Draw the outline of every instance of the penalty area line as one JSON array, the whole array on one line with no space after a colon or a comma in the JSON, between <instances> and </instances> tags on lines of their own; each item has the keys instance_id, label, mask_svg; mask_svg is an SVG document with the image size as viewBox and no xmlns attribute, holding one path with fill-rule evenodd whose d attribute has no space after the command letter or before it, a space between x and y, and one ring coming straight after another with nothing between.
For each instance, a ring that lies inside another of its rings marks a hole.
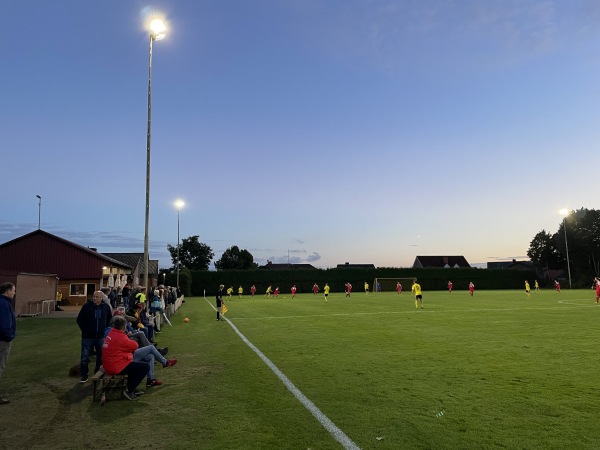
<instances>
[{"instance_id":1,"label":"penalty area line","mask_svg":"<svg viewBox=\"0 0 600 450\"><path fill-rule=\"evenodd\" d=\"M353 450L360 450L360 448L340 429L309 399L294 385L284 373L251 342L250 342L225 315L220 315L225 320L248 347L253 350L258 357L266 364L294 396L319 422L332 436L336 440L346 449ZM216 311L216 309L205 297L205 301Z\"/></svg>"}]
</instances>

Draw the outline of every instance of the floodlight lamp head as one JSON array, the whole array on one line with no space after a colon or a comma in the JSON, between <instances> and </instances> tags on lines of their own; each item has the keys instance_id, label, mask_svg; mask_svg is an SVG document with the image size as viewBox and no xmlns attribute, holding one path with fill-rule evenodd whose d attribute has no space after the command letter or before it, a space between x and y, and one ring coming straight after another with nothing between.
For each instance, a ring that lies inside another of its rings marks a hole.
<instances>
[{"instance_id":1,"label":"floodlight lamp head","mask_svg":"<svg viewBox=\"0 0 600 450\"><path fill-rule=\"evenodd\" d=\"M163 39L166 35L166 27L162 20L158 19L154 19L150 24L151 35L152 39L158 41Z\"/></svg>"},{"instance_id":2,"label":"floodlight lamp head","mask_svg":"<svg viewBox=\"0 0 600 450\"><path fill-rule=\"evenodd\" d=\"M185 206L185 202L183 200L179 199L175 201L175 205L178 210L184 207Z\"/></svg>"},{"instance_id":3,"label":"floodlight lamp head","mask_svg":"<svg viewBox=\"0 0 600 450\"><path fill-rule=\"evenodd\" d=\"M559 214L566 216L567 216L569 212L567 208L566 208L559 210Z\"/></svg>"}]
</instances>

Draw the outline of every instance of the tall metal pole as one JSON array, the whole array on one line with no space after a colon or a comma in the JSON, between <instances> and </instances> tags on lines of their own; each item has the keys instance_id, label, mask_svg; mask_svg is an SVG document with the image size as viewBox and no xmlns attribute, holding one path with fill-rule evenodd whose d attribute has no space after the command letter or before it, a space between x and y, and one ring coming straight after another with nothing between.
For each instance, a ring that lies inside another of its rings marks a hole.
<instances>
[{"instance_id":1,"label":"tall metal pole","mask_svg":"<svg viewBox=\"0 0 600 450\"><path fill-rule=\"evenodd\" d=\"M178 224L177 231L178 229L177 244L177 269L176 284L176 288L179 289L179 282L180 262L180 208L178 208Z\"/></svg>"},{"instance_id":2,"label":"tall metal pole","mask_svg":"<svg viewBox=\"0 0 600 450\"><path fill-rule=\"evenodd\" d=\"M150 192L150 179L151 133L151 96L152 66L153 35L150 33L149 48L149 62L148 85L148 107L147 130L147 150L146 173L146 193L145 216L144 258L144 285L149 293L150 288L148 285L149 259L149 214Z\"/></svg>"},{"instance_id":3,"label":"tall metal pole","mask_svg":"<svg viewBox=\"0 0 600 450\"><path fill-rule=\"evenodd\" d=\"M38 230L42 229L41 228L41 197L40 195L36 195L39 201L38 206Z\"/></svg>"},{"instance_id":4,"label":"tall metal pole","mask_svg":"<svg viewBox=\"0 0 600 450\"><path fill-rule=\"evenodd\" d=\"M570 267L569 254L567 238L567 225L566 220L567 216L565 216L564 221L565 244L566 248L567 263L568 269L569 283L569 287L571 290L571 276Z\"/></svg>"}]
</instances>

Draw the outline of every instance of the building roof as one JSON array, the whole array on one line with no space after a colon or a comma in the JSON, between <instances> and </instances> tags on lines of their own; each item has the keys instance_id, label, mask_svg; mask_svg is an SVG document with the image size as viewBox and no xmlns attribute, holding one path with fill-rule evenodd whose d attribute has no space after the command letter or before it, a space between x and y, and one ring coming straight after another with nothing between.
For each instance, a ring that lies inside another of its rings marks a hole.
<instances>
[{"instance_id":1,"label":"building roof","mask_svg":"<svg viewBox=\"0 0 600 450\"><path fill-rule=\"evenodd\" d=\"M471 268L470 264L469 264L464 256L417 256L413 264L413 268Z\"/></svg>"},{"instance_id":2,"label":"building roof","mask_svg":"<svg viewBox=\"0 0 600 450\"><path fill-rule=\"evenodd\" d=\"M315 267L309 264L291 264L287 263L281 264L275 264L270 261L268 261L266 265L257 267L260 269L278 270L301 269L316 269Z\"/></svg>"},{"instance_id":3,"label":"building roof","mask_svg":"<svg viewBox=\"0 0 600 450\"><path fill-rule=\"evenodd\" d=\"M106 256L119 261L130 266L134 270L139 266L139 273L144 273L144 253L104 253ZM158 260L149 259L149 275L154 275L158 274Z\"/></svg>"},{"instance_id":4,"label":"building roof","mask_svg":"<svg viewBox=\"0 0 600 450\"><path fill-rule=\"evenodd\" d=\"M487 269L495 269L528 270L534 270L535 268L534 264L529 261L517 261L514 259L510 261L506 261L488 262L487 265Z\"/></svg>"},{"instance_id":5,"label":"building roof","mask_svg":"<svg viewBox=\"0 0 600 450\"><path fill-rule=\"evenodd\" d=\"M5 270L33 273L55 273L61 278L92 278L101 275L102 267L107 266L124 269L132 269L122 262L107 256L87 247L72 242L42 230L36 230L0 245L0 269Z\"/></svg>"},{"instance_id":6,"label":"building roof","mask_svg":"<svg viewBox=\"0 0 600 450\"><path fill-rule=\"evenodd\" d=\"M345 268L349 268L368 269L375 269L375 265L373 264L351 264L347 262L344 264L338 264L337 267L338 269Z\"/></svg>"}]
</instances>

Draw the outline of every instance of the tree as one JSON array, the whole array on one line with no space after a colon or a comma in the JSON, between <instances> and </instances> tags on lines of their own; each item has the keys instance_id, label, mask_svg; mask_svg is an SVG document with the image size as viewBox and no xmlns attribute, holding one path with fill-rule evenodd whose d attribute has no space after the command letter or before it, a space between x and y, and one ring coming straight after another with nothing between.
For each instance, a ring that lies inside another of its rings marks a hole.
<instances>
[{"instance_id":1,"label":"tree","mask_svg":"<svg viewBox=\"0 0 600 450\"><path fill-rule=\"evenodd\" d=\"M253 269L259 266L254 261L251 253L244 249L241 250L235 245L225 251L220 259L215 264L216 270L244 270Z\"/></svg>"},{"instance_id":2,"label":"tree","mask_svg":"<svg viewBox=\"0 0 600 450\"><path fill-rule=\"evenodd\" d=\"M199 242L199 236L195 235L187 238L183 238L181 242L179 251L180 261L180 268L187 268L191 270L207 270L214 255L211 247L204 243ZM177 247L175 246L167 245L167 248L171 255L174 267L177 268Z\"/></svg>"},{"instance_id":3,"label":"tree","mask_svg":"<svg viewBox=\"0 0 600 450\"><path fill-rule=\"evenodd\" d=\"M560 254L557 248L555 237L544 230L542 230L536 234L530 244L527 254L532 262L539 267L556 268L559 266L561 258Z\"/></svg>"}]
</instances>

